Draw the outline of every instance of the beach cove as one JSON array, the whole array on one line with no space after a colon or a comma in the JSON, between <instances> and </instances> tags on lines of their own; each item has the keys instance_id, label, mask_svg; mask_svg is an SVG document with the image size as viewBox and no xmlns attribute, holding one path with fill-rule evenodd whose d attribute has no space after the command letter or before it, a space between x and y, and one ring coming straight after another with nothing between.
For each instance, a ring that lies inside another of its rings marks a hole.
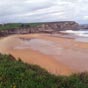
<instances>
[{"instance_id":1,"label":"beach cove","mask_svg":"<svg viewBox=\"0 0 88 88\"><path fill-rule=\"evenodd\" d=\"M19 58L23 59L21 60L23 61L30 64L34 64L38 65L43 68L47 70L49 72L53 74L60 75L69 75L73 73L83 72L88 71L88 43L84 42L77 41L71 38L60 37L49 34L27 34L25 35L14 35L6 37L2 39L0 39L0 52L6 54L11 54L18 59Z\"/></svg>"}]
</instances>

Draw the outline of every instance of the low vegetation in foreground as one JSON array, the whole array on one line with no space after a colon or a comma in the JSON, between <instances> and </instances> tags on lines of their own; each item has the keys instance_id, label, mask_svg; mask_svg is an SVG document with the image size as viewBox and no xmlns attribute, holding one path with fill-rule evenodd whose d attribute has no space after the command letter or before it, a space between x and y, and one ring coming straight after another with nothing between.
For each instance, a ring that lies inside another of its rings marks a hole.
<instances>
[{"instance_id":1,"label":"low vegetation in foreground","mask_svg":"<svg viewBox=\"0 0 88 88\"><path fill-rule=\"evenodd\" d=\"M88 88L88 73L84 73L76 74L66 77L68 76L58 76L52 75L43 69L38 66L34 65L29 65L25 63L24 63L20 60L16 61L14 57L10 55L1 55L0 53L0 88Z\"/></svg>"}]
</instances>

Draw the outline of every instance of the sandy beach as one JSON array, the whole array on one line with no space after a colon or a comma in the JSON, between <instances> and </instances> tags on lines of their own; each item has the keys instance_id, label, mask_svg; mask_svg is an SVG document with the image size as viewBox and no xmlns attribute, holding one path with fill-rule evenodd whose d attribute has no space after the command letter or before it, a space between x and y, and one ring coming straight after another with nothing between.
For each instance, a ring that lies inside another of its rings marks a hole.
<instances>
[{"instance_id":1,"label":"sandy beach","mask_svg":"<svg viewBox=\"0 0 88 88\"><path fill-rule=\"evenodd\" d=\"M88 43L76 41L73 39L57 37L52 35L44 34L27 34L25 35L14 35L0 39L0 52L2 53L11 54L18 59L19 58L23 59L21 60L23 61L30 64L34 64L38 65L43 68L50 72L50 73L58 75L69 75L73 73L88 71Z\"/></svg>"}]
</instances>

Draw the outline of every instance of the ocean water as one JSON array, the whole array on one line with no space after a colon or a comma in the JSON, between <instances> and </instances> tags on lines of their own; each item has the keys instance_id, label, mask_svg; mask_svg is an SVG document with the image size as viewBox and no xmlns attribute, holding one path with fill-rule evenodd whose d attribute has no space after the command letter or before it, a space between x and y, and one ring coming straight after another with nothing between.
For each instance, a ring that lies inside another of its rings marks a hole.
<instances>
[{"instance_id":1,"label":"ocean water","mask_svg":"<svg viewBox=\"0 0 88 88\"><path fill-rule=\"evenodd\" d=\"M88 44L88 30L81 30L83 29L75 31L71 30L61 31L62 33L66 33L70 36L74 36L74 39L79 42L87 42Z\"/></svg>"}]
</instances>

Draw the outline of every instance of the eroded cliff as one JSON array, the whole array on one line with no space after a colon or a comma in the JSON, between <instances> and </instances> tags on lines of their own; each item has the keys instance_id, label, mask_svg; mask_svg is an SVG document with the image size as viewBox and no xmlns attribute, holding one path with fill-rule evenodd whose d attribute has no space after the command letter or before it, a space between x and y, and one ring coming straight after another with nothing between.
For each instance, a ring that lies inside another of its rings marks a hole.
<instances>
[{"instance_id":1,"label":"eroded cliff","mask_svg":"<svg viewBox=\"0 0 88 88\"><path fill-rule=\"evenodd\" d=\"M13 34L22 34L35 33L58 33L59 31L68 30L78 30L80 28L78 23L77 23L73 21L64 21L60 22L52 22L42 23L38 23L38 25L34 26L30 26L32 25L25 27L27 26L22 26L18 28L14 28L3 30L0 31L0 35L4 35Z\"/></svg>"}]
</instances>

